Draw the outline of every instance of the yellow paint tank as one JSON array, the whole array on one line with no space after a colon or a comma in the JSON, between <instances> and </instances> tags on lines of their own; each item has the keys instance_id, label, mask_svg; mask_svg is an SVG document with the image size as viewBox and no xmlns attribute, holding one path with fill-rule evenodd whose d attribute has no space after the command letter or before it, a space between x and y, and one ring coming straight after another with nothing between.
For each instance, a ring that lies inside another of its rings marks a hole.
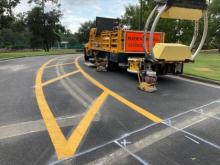
<instances>
[{"instance_id":1,"label":"yellow paint tank","mask_svg":"<svg viewBox=\"0 0 220 165\"><path fill-rule=\"evenodd\" d=\"M155 58L159 60L172 61L184 61L188 59L191 59L192 54L191 51L190 47L182 44L163 43L162 43L157 43L153 49Z\"/></svg>"}]
</instances>

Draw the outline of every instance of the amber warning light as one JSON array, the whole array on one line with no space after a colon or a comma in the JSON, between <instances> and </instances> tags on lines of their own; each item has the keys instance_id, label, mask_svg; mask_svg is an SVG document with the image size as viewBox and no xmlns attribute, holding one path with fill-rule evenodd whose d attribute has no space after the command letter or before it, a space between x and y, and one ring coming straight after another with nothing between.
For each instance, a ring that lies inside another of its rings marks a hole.
<instances>
[{"instance_id":1,"label":"amber warning light","mask_svg":"<svg viewBox=\"0 0 220 165\"><path fill-rule=\"evenodd\" d=\"M143 48L144 41L143 43L144 39L144 33L142 32L132 31L128 31L126 32L125 33L125 52L128 53L144 53L144 46ZM155 45L157 43L161 43L163 39L163 33L157 32L155 32L154 35L153 45ZM147 37L146 41L147 40L146 44L148 51L149 49L149 38L150 34L148 33L147 32Z\"/></svg>"}]
</instances>

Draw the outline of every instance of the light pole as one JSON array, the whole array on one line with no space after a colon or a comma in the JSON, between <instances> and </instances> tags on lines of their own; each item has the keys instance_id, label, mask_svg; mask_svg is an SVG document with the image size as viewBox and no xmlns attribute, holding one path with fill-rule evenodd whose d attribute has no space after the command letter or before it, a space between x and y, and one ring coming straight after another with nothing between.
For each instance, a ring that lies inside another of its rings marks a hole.
<instances>
[{"instance_id":1,"label":"light pole","mask_svg":"<svg viewBox=\"0 0 220 165\"><path fill-rule=\"evenodd\" d=\"M139 17L140 15L139 22L139 30L142 30L142 16L143 4L143 0L140 0L140 13Z\"/></svg>"},{"instance_id":2,"label":"light pole","mask_svg":"<svg viewBox=\"0 0 220 165\"><path fill-rule=\"evenodd\" d=\"M42 8L44 14L45 8L45 0L42 0Z\"/></svg>"}]
</instances>

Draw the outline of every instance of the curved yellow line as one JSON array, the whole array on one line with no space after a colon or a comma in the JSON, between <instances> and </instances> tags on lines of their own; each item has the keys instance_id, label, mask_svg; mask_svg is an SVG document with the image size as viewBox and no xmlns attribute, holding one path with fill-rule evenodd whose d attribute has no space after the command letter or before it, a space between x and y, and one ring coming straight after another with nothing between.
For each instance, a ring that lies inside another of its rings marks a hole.
<instances>
[{"instance_id":1,"label":"curved yellow line","mask_svg":"<svg viewBox=\"0 0 220 165\"><path fill-rule=\"evenodd\" d=\"M65 157L65 152L66 140L55 118L50 109L45 97L42 86L42 80L43 72L47 65L57 59L53 59L51 60L50 60L41 66L42 67L38 70L35 83L36 85L35 89L35 93L38 105L40 111L46 126L50 137L53 144L59 160Z\"/></svg>"},{"instance_id":2,"label":"curved yellow line","mask_svg":"<svg viewBox=\"0 0 220 165\"><path fill-rule=\"evenodd\" d=\"M73 156L76 152L82 140L90 126L97 113L100 109L108 94L107 92L103 92L94 102L85 114L78 125L77 125L69 139L67 141L61 130L56 120L56 119L50 109L45 97L43 90L43 85L42 81L43 73L48 64L55 60L56 59L52 59L41 66L37 73L35 84L35 93L39 109L41 113L43 119L48 131L50 137L56 152L57 156L59 160ZM79 71L75 71L68 75L64 75L66 76L72 75L72 73L76 73Z\"/></svg>"},{"instance_id":3,"label":"curved yellow line","mask_svg":"<svg viewBox=\"0 0 220 165\"><path fill-rule=\"evenodd\" d=\"M81 142L93 120L95 116L100 109L107 96L110 95L126 105L137 112L149 119L155 122L160 122L163 120L158 117L142 108L129 101L123 97L119 95L103 85L93 78L82 69L78 63L79 57L75 61L76 66L81 73L91 82L98 87L104 91L94 102L88 110L85 115L81 120L79 124L78 124L70 137L67 141L53 114L50 109L45 97L43 90L42 81L43 73L46 68L48 64L57 59L50 60L41 66L37 73L35 84L36 85L35 89L35 93L38 105L40 111L48 131L50 137L56 152L57 156L59 160L69 157L73 156L76 152Z\"/></svg>"},{"instance_id":4,"label":"curved yellow line","mask_svg":"<svg viewBox=\"0 0 220 165\"><path fill-rule=\"evenodd\" d=\"M110 95L116 99L129 107L140 114L153 121L154 122L158 123L162 122L162 119L159 117L153 114L137 105L133 103L116 93L111 90L93 78L80 67L79 62L79 58L81 57L78 57L74 60L76 60L75 64L78 69L83 75L83 76L91 82L96 86L105 91Z\"/></svg>"}]
</instances>

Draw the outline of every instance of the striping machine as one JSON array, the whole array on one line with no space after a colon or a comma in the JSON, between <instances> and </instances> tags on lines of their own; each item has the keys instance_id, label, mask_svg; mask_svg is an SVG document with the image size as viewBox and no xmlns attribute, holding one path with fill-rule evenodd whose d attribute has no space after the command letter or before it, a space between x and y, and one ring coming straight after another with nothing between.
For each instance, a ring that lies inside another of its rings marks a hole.
<instances>
[{"instance_id":1,"label":"striping machine","mask_svg":"<svg viewBox=\"0 0 220 165\"><path fill-rule=\"evenodd\" d=\"M97 71L105 71L116 70L117 67L121 67L126 68L128 72L137 74L139 83L138 88L143 91L152 92L156 91L157 76L169 74L177 75L183 73L183 68L185 63L193 62L195 58L199 53L202 48L206 38L208 29L208 17L207 10L208 6L205 0L155 0L155 7L150 14L147 20L143 31L136 31L123 29L119 25L119 20L115 19L98 17L96 19L96 26L90 30L89 40L84 49L84 56L86 63L94 64L97 68ZM157 24L160 19L167 19L186 20L194 22L194 32L190 46L177 43L165 43L165 32L155 32ZM199 21L203 18L204 20L204 26L201 40L196 51L193 51L194 46L197 39L199 28Z\"/></svg>"}]
</instances>

